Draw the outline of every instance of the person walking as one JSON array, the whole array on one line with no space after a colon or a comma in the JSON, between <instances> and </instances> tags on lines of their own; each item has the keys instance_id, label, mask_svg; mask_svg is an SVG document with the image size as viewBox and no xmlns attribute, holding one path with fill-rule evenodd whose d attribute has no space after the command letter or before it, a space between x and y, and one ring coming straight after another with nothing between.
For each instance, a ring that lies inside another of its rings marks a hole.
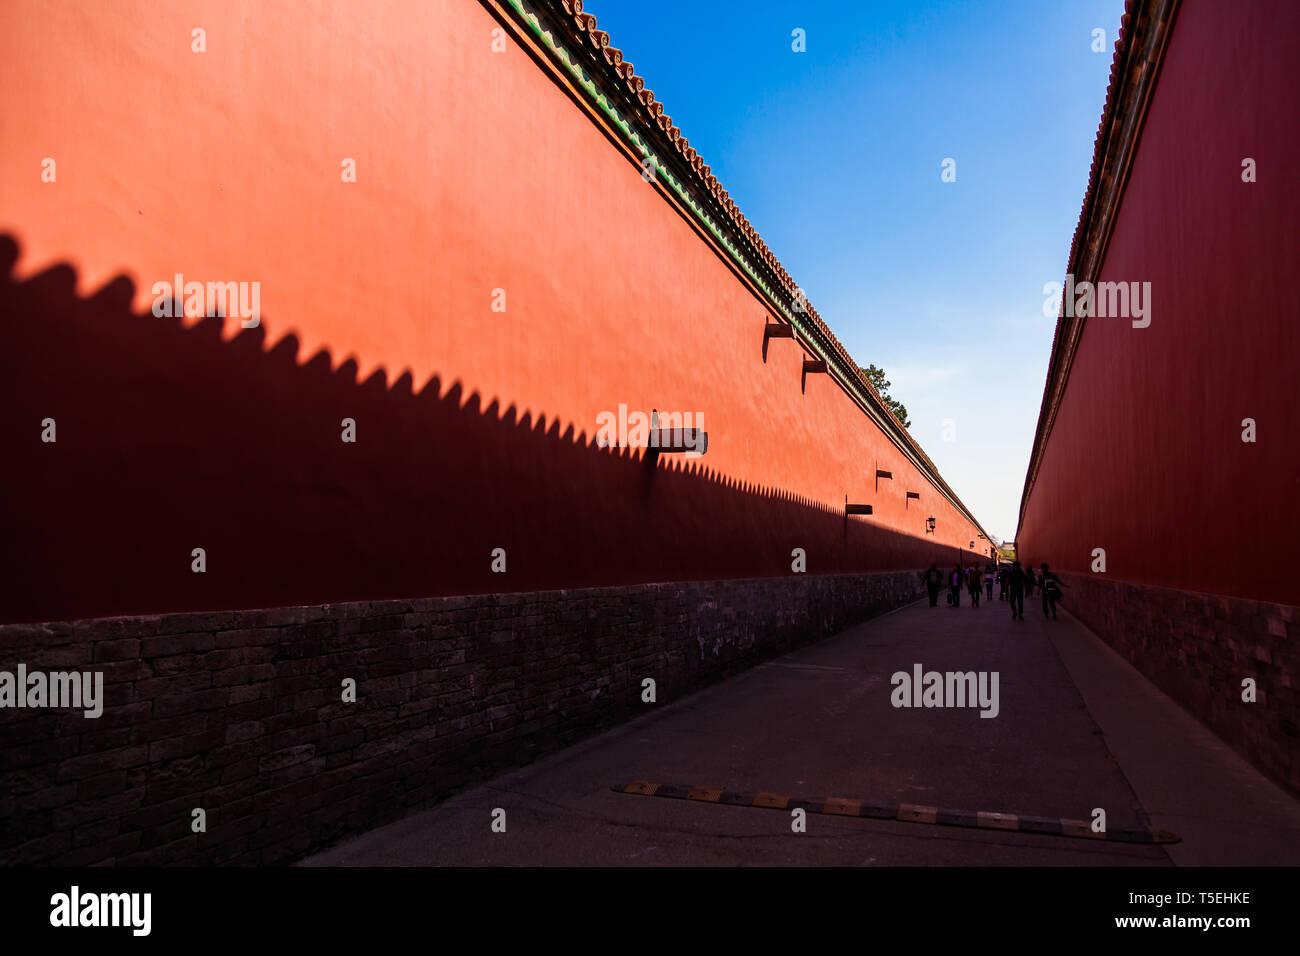
<instances>
[{"instance_id":1,"label":"person walking","mask_svg":"<svg viewBox=\"0 0 1300 956\"><path fill-rule=\"evenodd\" d=\"M950 589L951 603L954 608L960 606L960 594L963 581L963 576L960 566L954 566L950 578Z\"/></svg>"},{"instance_id":2,"label":"person walking","mask_svg":"<svg viewBox=\"0 0 1300 956\"><path fill-rule=\"evenodd\" d=\"M937 600L940 589L941 580L941 574L937 568L937 563L932 563L930 569L924 573L924 579L929 599L929 604L932 608L937 606Z\"/></svg>"},{"instance_id":3,"label":"person walking","mask_svg":"<svg viewBox=\"0 0 1300 956\"><path fill-rule=\"evenodd\" d=\"M1036 584L1034 571L1032 566L1027 561L1024 568L1026 577L1025 588L1025 596L1032 600L1035 584Z\"/></svg>"},{"instance_id":4,"label":"person walking","mask_svg":"<svg viewBox=\"0 0 1300 956\"><path fill-rule=\"evenodd\" d=\"M986 566L984 574L984 578L987 600L992 601L992 596L994 576L992 564Z\"/></svg>"},{"instance_id":5,"label":"person walking","mask_svg":"<svg viewBox=\"0 0 1300 956\"><path fill-rule=\"evenodd\" d=\"M1007 580L1013 620L1019 619L1023 621L1024 593L1024 586L1025 576L1019 561L1015 561L1007 574Z\"/></svg>"},{"instance_id":6,"label":"person walking","mask_svg":"<svg viewBox=\"0 0 1300 956\"><path fill-rule=\"evenodd\" d=\"M1004 566L1000 566L998 574L998 580L1000 589L999 594L999 600L1007 600L1007 581L1008 569Z\"/></svg>"},{"instance_id":7,"label":"person walking","mask_svg":"<svg viewBox=\"0 0 1300 956\"><path fill-rule=\"evenodd\" d=\"M1065 587L1054 572L1050 571L1047 563L1042 563L1041 568L1041 578L1042 604L1044 616L1047 619L1050 609L1050 616L1053 620L1057 619L1056 604L1062 596L1061 588Z\"/></svg>"},{"instance_id":8,"label":"person walking","mask_svg":"<svg viewBox=\"0 0 1300 956\"><path fill-rule=\"evenodd\" d=\"M966 582L970 595L973 608L978 608L980 603L981 585L982 584L979 570L977 566L972 565L967 571L967 577Z\"/></svg>"}]
</instances>

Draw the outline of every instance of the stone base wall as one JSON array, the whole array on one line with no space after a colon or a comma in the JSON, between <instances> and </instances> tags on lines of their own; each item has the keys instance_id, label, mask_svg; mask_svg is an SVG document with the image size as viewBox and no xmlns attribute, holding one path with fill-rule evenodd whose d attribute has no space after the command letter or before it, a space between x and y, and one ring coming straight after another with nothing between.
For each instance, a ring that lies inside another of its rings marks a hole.
<instances>
[{"instance_id":1,"label":"stone base wall","mask_svg":"<svg viewBox=\"0 0 1300 956\"><path fill-rule=\"evenodd\" d=\"M636 586L0 626L0 672L92 671L104 674L103 714L90 719L79 709L0 708L0 865L284 864L691 693L728 675L916 599L923 593L919 571L861 575L808 576ZM642 702L645 679L655 680L656 704ZM206 813L206 832L192 832L195 809ZM355 680L355 702L343 702L344 681Z\"/></svg>"},{"instance_id":2,"label":"stone base wall","mask_svg":"<svg viewBox=\"0 0 1300 956\"><path fill-rule=\"evenodd\" d=\"M1144 675L1261 770L1294 794L1300 797L1300 740L1296 734L1300 719L1300 609L1292 606L1112 581L1101 574L1060 573L1065 585L1063 605L1134 665ZM1242 701L1244 679L1253 678L1257 690L1254 704Z\"/></svg>"}]
</instances>

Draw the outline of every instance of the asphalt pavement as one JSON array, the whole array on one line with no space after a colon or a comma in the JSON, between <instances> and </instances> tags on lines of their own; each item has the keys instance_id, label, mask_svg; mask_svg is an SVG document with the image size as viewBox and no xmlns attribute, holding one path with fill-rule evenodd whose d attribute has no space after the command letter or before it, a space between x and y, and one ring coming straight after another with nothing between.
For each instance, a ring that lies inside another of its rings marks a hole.
<instances>
[{"instance_id":1,"label":"asphalt pavement","mask_svg":"<svg viewBox=\"0 0 1300 956\"><path fill-rule=\"evenodd\" d=\"M1026 601L1025 621L1012 621L1007 603L994 599L972 609L965 594L960 609L920 601L674 702L661 699L636 720L390 825L360 835L303 861L303 865L870 865L874 866L975 865L1143 866L1300 864L1300 804L1261 775L1152 685L1065 610L1057 621L1044 620L1036 601ZM821 800L836 798L884 807L906 805L1091 823L1102 809L1108 830L1161 829L1178 834L1180 843L1151 845L1003 830L1005 817L985 817L986 829L808 813L802 833L789 810L633 795L610 789L632 781ZM986 705L901 707L894 674L914 675L917 664L925 672L984 674ZM989 698L997 674L996 717Z\"/></svg>"}]
</instances>

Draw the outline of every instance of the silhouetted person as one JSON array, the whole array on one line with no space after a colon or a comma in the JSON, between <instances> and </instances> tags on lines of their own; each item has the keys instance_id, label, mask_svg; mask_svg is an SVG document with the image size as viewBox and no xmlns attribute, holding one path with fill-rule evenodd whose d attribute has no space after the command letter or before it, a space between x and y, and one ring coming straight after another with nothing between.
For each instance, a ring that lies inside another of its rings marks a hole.
<instances>
[{"instance_id":1,"label":"silhouetted person","mask_svg":"<svg viewBox=\"0 0 1300 956\"><path fill-rule=\"evenodd\" d=\"M937 600L940 589L941 579L941 573L938 571L936 563L932 563L931 568L925 572L925 583L929 598L929 603L931 607L937 606Z\"/></svg>"},{"instance_id":2,"label":"silhouetted person","mask_svg":"<svg viewBox=\"0 0 1300 956\"><path fill-rule=\"evenodd\" d=\"M1007 600L1007 580L1008 568L1005 566L999 566L998 576L997 577L1000 589L999 592L999 600Z\"/></svg>"},{"instance_id":3,"label":"silhouetted person","mask_svg":"<svg viewBox=\"0 0 1300 956\"><path fill-rule=\"evenodd\" d=\"M960 607L960 594L963 581L963 576L960 566L954 566L950 575L950 591L951 603L953 607Z\"/></svg>"},{"instance_id":4,"label":"silhouetted person","mask_svg":"<svg viewBox=\"0 0 1300 956\"><path fill-rule=\"evenodd\" d=\"M966 578L966 585L970 595L973 608L978 608L980 603L981 589L981 576L977 566L973 565L967 569Z\"/></svg>"},{"instance_id":5,"label":"silhouetted person","mask_svg":"<svg viewBox=\"0 0 1300 956\"><path fill-rule=\"evenodd\" d=\"M1025 594L1026 598L1032 598L1033 593L1036 582L1034 571L1031 565L1027 563L1024 568L1026 581Z\"/></svg>"},{"instance_id":6,"label":"silhouetted person","mask_svg":"<svg viewBox=\"0 0 1300 956\"><path fill-rule=\"evenodd\" d=\"M1025 575L1019 561L1015 561L1007 574L1007 588L1011 604L1013 620L1018 619L1023 620L1024 594Z\"/></svg>"},{"instance_id":7,"label":"silhouetted person","mask_svg":"<svg viewBox=\"0 0 1300 956\"><path fill-rule=\"evenodd\" d=\"M986 566L984 574L984 578L987 600L992 600L993 592L994 574L992 564Z\"/></svg>"},{"instance_id":8,"label":"silhouetted person","mask_svg":"<svg viewBox=\"0 0 1300 956\"><path fill-rule=\"evenodd\" d=\"M1042 605L1045 618L1049 616L1053 619L1057 619L1056 604L1062 595L1061 588L1065 587L1060 581L1056 574L1050 571L1047 563L1042 563L1041 568L1041 574Z\"/></svg>"}]
</instances>

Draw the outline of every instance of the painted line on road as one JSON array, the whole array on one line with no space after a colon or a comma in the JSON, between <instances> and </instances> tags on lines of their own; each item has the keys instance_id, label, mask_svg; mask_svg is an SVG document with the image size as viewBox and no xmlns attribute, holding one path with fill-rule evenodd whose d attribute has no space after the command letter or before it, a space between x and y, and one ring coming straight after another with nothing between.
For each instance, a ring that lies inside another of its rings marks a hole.
<instances>
[{"instance_id":1,"label":"painted line on road","mask_svg":"<svg viewBox=\"0 0 1300 956\"><path fill-rule=\"evenodd\" d=\"M1113 828L1097 833L1087 821L981 811L952 810L911 804L902 804L890 807L874 805L865 801L840 798L810 800L774 793L742 794L711 787L686 787L642 781L611 786L615 792L727 805L789 810L802 808L809 813L898 821L913 823L1020 832L1113 842L1147 844L1167 844L1180 842L1181 837L1169 831L1138 826Z\"/></svg>"}]
</instances>

